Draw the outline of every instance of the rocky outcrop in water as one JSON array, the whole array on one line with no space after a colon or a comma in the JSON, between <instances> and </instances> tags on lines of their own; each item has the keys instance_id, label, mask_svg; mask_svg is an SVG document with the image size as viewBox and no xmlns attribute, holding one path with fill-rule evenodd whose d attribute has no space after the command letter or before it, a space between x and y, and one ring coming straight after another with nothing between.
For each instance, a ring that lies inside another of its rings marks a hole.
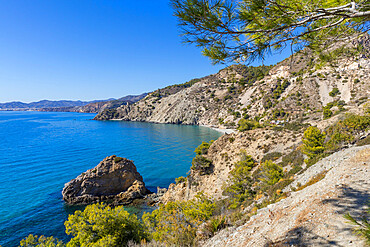
<instances>
[{"instance_id":1,"label":"rocky outcrop in water","mask_svg":"<svg viewBox=\"0 0 370 247\"><path fill-rule=\"evenodd\" d=\"M65 184L64 188L62 192L63 200L70 204L87 204L105 201L117 205L125 205L130 203L136 199L140 199L151 192L145 187L142 176L138 173L136 168L132 161L113 155L106 158L102 161L94 168L83 173L76 178Z\"/></svg>"}]
</instances>

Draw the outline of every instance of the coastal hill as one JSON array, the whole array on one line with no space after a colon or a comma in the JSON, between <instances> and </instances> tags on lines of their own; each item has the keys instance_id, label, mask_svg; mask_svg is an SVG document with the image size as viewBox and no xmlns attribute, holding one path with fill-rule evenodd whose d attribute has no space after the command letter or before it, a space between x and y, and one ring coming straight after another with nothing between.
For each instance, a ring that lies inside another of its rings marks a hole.
<instances>
[{"instance_id":1,"label":"coastal hill","mask_svg":"<svg viewBox=\"0 0 370 247\"><path fill-rule=\"evenodd\" d=\"M4 103L0 103L0 109L3 110L13 110L32 109L36 109L50 107L48 108L63 107L71 107L82 106L90 103L92 102L76 101L62 100L58 101L42 100L37 102L25 103L17 101Z\"/></svg>"},{"instance_id":2,"label":"coastal hill","mask_svg":"<svg viewBox=\"0 0 370 247\"><path fill-rule=\"evenodd\" d=\"M116 108L122 105L127 105L132 104L140 100L145 97L148 93L142 93L144 94L136 95L130 95L117 99L101 101L95 101L82 106L68 107L60 107L50 108L50 107L38 109L38 111L55 112L69 112L90 113L98 113L106 109L109 109Z\"/></svg>"},{"instance_id":3,"label":"coastal hill","mask_svg":"<svg viewBox=\"0 0 370 247\"><path fill-rule=\"evenodd\" d=\"M197 149L187 177L176 178L176 183L171 184L161 199L163 204L172 206L197 200L200 192L215 201L217 214L198 228L194 237L199 244L207 246L297 246L325 245L361 246L364 242L352 234L351 227L343 216L347 213L358 217L367 210L369 165L370 123L370 60L367 53L370 49L369 35L348 42L344 47L335 45L319 56L306 48L274 66L249 67L241 65L234 65L224 69L213 75L157 90L136 103L102 111L94 118L98 120L117 119L131 121L202 125L224 129L235 129L234 133L224 135L214 142L201 144ZM173 240L163 233L161 241L171 244ZM161 207L158 214L165 214L166 207ZM319 145L311 148L313 141ZM158 227L155 237L161 233ZM226 227L222 232L216 232Z\"/></svg>"},{"instance_id":4,"label":"coastal hill","mask_svg":"<svg viewBox=\"0 0 370 247\"><path fill-rule=\"evenodd\" d=\"M189 124L200 125L222 128L237 128L238 122L242 119L255 119L261 123L274 122L282 120L290 122L298 121L316 121L322 119L322 111L324 107L333 102L338 102L342 106L346 104L346 108L355 108L366 100L369 91L370 71L370 63L364 54L360 55L357 48L364 45L368 51L370 47L368 36L350 42L345 48L332 47L326 55L319 56L306 49L273 66L248 67L243 65L233 65L222 70L215 74L202 78L156 90L134 104L124 105L114 108L101 111L94 119L103 120L118 119L130 121L142 121L160 123ZM333 111L338 110L338 106L334 106Z\"/></svg>"},{"instance_id":5,"label":"coastal hill","mask_svg":"<svg viewBox=\"0 0 370 247\"><path fill-rule=\"evenodd\" d=\"M16 101L14 102L0 103L0 110L15 111L29 111L27 110L50 112L70 112L93 113L97 113L102 110L107 109L119 107L123 104L130 104L134 103L138 101L147 95L147 93L144 93L140 95L130 95L117 99L98 100L90 101L74 101L64 100L56 101L44 100L36 102L26 103Z\"/></svg>"},{"instance_id":6,"label":"coastal hill","mask_svg":"<svg viewBox=\"0 0 370 247\"><path fill-rule=\"evenodd\" d=\"M87 206L84 212L77 211L66 223L67 235L74 226L72 242L84 235L80 243L94 243L108 239L114 241L116 236L127 242L132 241L129 246L335 246L364 246L369 241L367 219L369 215L370 119L370 36L365 35L333 46L318 54L306 48L274 66L249 67L241 65L230 66L210 76L156 90L134 103L122 104L101 110L96 116L95 120L118 120L197 125L232 130L213 141L201 143L196 149L186 177L179 177L167 188L158 188L158 193L143 197L145 193L140 193L140 199L151 205L158 202L158 208L143 214L142 219L115 216L114 210L123 211L123 207L112 208L103 204ZM64 190L65 200L71 194L78 204L110 199L115 194L99 190L97 195L88 192L110 184L92 168L67 184ZM137 229L135 238L122 233L122 225ZM86 225L82 215L93 215L99 222ZM110 156L104 161L114 165L126 159ZM91 232L102 229L98 238L91 240ZM80 227L73 219L81 222L84 227ZM354 228L359 232L360 237L353 233ZM104 165L104 173L110 169ZM98 208L100 217L95 217ZM113 247L127 244L112 244ZM111 220L102 222L107 216Z\"/></svg>"}]
</instances>

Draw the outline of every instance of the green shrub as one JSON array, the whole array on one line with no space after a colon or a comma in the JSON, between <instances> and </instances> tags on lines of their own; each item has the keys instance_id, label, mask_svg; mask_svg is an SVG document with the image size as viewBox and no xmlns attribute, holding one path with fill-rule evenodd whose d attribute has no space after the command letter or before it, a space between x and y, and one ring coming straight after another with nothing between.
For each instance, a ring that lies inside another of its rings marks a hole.
<instances>
[{"instance_id":1,"label":"green shrub","mask_svg":"<svg viewBox=\"0 0 370 247\"><path fill-rule=\"evenodd\" d=\"M241 113L238 111L233 112L232 114L234 117L234 119L237 119L241 117Z\"/></svg>"},{"instance_id":2,"label":"green shrub","mask_svg":"<svg viewBox=\"0 0 370 247\"><path fill-rule=\"evenodd\" d=\"M175 183L178 184L183 183L187 181L187 178L186 178L182 176L181 176L177 178L175 178Z\"/></svg>"},{"instance_id":3,"label":"green shrub","mask_svg":"<svg viewBox=\"0 0 370 247\"><path fill-rule=\"evenodd\" d=\"M217 232L222 229L226 227L226 220L225 216L218 215L220 216L215 216L213 217L207 222L206 226L207 230L211 233L211 237L212 236Z\"/></svg>"},{"instance_id":4,"label":"green shrub","mask_svg":"<svg viewBox=\"0 0 370 247\"><path fill-rule=\"evenodd\" d=\"M260 127L259 123L257 121L242 119L240 121L239 119L237 130L238 128L238 130L243 132L244 131L255 129Z\"/></svg>"},{"instance_id":5,"label":"green shrub","mask_svg":"<svg viewBox=\"0 0 370 247\"><path fill-rule=\"evenodd\" d=\"M286 79L282 82L284 83L282 83L281 84L279 80L275 89L274 88L272 94L272 98L276 100L276 99L280 98L281 95L290 84L290 82Z\"/></svg>"},{"instance_id":6,"label":"green shrub","mask_svg":"<svg viewBox=\"0 0 370 247\"><path fill-rule=\"evenodd\" d=\"M138 243L143 239L148 239L148 237L143 226L136 216L137 215L131 215L126 211L124 210L123 206L112 208L103 204L93 204L86 207L84 211L77 210L74 214L70 215L65 223L66 233L74 237L68 242L67 247L90 246L124 246L131 240Z\"/></svg>"},{"instance_id":7,"label":"green shrub","mask_svg":"<svg viewBox=\"0 0 370 247\"><path fill-rule=\"evenodd\" d=\"M322 159L330 155L327 153L322 153L318 155L311 158L305 160L305 162L307 166L308 167L309 167L315 164Z\"/></svg>"},{"instance_id":8,"label":"green shrub","mask_svg":"<svg viewBox=\"0 0 370 247\"><path fill-rule=\"evenodd\" d=\"M200 225L208 220L213 214L216 205L202 194L198 194L195 199L187 201L181 201L169 202L165 205L162 205L151 213L144 213L143 217L143 221L149 233L154 240L162 242L169 246L193 246L195 243L196 233Z\"/></svg>"},{"instance_id":9,"label":"green shrub","mask_svg":"<svg viewBox=\"0 0 370 247\"><path fill-rule=\"evenodd\" d=\"M282 167L274 163L270 160L268 160L261 164L261 175L260 179L263 185L266 187L276 184L282 177L283 179L284 173Z\"/></svg>"},{"instance_id":10,"label":"green shrub","mask_svg":"<svg viewBox=\"0 0 370 247\"><path fill-rule=\"evenodd\" d=\"M334 97L338 95L339 93L340 95L340 92L338 88L336 86L335 89L334 87L330 93L329 91L329 96Z\"/></svg>"},{"instance_id":11,"label":"green shrub","mask_svg":"<svg viewBox=\"0 0 370 247\"><path fill-rule=\"evenodd\" d=\"M272 160L272 161L276 160L282 156L282 153L278 152L272 152L267 154L262 158L261 162L264 162L268 160Z\"/></svg>"},{"instance_id":12,"label":"green shrub","mask_svg":"<svg viewBox=\"0 0 370 247\"><path fill-rule=\"evenodd\" d=\"M47 237L43 236L37 237L39 236L30 234L28 237L20 241L20 246L23 247L64 247L65 245L63 242L53 237Z\"/></svg>"},{"instance_id":13,"label":"green shrub","mask_svg":"<svg viewBox=\"0 0 370 247\"><path fill-rule=\"evenodd\" d=\"M323 119L327 119L334 115L332 111L331 110L332 107L337 106L339 111L338 111L334 114L338 114L337 113L345 110L344 105L346 105L346 103L342 100L335 100L337 101L329 102L323 109Z\"/></svg>"},{"instance_id":14,"label":"green shrub","mask_svg":"<svg viewBox=\"0 0 370 247\"><path fill-rule=\"evenodd\" d=\"M333 114L333 112L329 109L325 108L323 111L323 119L327 119L331 117Z\"/></svg>"},{"instance_id":15,"label":"green shrub","mask_svg":"<svg viewBox=\"0 0 370 247\"><path fill-rule=\"evenodd\" d=\"M267 187L267 191L266 192L267 194L270 198L271 202L273 202L277 200L283 196L282 190L293 182L293 180L288 178L289 179L285 179L281 178L277 183L271 186Z\"/></svg>"},{"instance_id":16,"label":"green shrub","mask_svg":"<svg viewBox=\"0 0 370 247\"><path fill-rule=\"evenodd\" d=\"M353 224L355 227L353 230L354 232L365 240L366 245L370 246L370 200L368 203L368 208L366 214L363 215L361 219L362 220L357 220L348 213L344 216L348 221L349 219L349 223Z\"/></svg>"},{"instance_id":17,"label":"green shrub","mask_svg":"<svg viewBox=\"0 0 370 247\"><path fill-rule=\"evenodd\" d=\"M288 177L292 175L296 174L302 170L302 166L298 165L294 165L290 171L289 169L289 172L287 174Z\"/></svg>"},{"instance_id":18,"label":"green shrub","mask_svg":"<svg viewBox=\"0 0 370 247\"><path fill-rule=\"evenodd\" d=\"M233 98L232 97L231 95L227 95L225 96L224 97L224 101L226 101Z\"/></svg>"},{"instance_id":19,"label":"green shrub","mask_svg":"<svg viewBox=\"0 0 370 247\"><path fill-rule=\"evenodd\" d=\"M312 159L317 156L323 153L325 149L324 147L324 143L326 136L326 134L322 132L316 127L311 126L307 128L307 129L304 133L303 139L302 140L303 144L303 148L302 149L303 153L307 155L309 159Z\"/></svg>"},{"instance_id":20,"label":"green shrub","mask_svg":"<svg viewBox=\"0 0 370 247\"><path fill-rule=\"evenodd\" d=\"M192 160L192 164L191 169L197 171L198 171L202 174L200 175L210 174L212 171L212 166L213 168L212 162L213 161L209 160L203 156L202 155L198 155Z\"/></svg>"},{"instance_id":21,"label":"green shrub","mask_svg":"<svg viewBox=\"0 0 370 247\"><path fill-rule=\"evenodd\" d=\"M211 140L209 143L205 142L201 142L203 143L201 144L196 148L194 152L198 155L200 155L207 154L208 152L209 147L211 146L214 141L215 140Z\"/></svg>"},{"instance_id":22,"label":"green shrub","mask_svg":"<svg viewBox=\"0 0 370 247\"><path fill-rule=\"evenodd\" d=\"M326 131L327 135L329 136L329 140L325 144L326 149L330 151L334 151L339 149L344 145L348 144L354 141L356 135L369 129L370 125L370 116L362 116L351 114L347 114L345 119L339 121L335 124L329 127Z\"/></svg>"},{"instance_id":23,"label":"green shrub","mask_svg":"<svg viewBox=\"0 0 370 247\"><path fill-rule=\"evenodd\" d=\"M274 119L281 118L285 117L287 114L283 109L274 109L272 113L272 116Z\"/></svg>"},{"instance_id":24,"label":"green shrub","mask_svg":"<svg viewBox=\"0 0 370 247\"><path fill-rule=\"evenodd\" d=\"M303 128L305 128L310 124L305 124L298 122L289 122L284 124L284 128L290 130L295 131L299 131Z\"/></svg>"},{"instance_id":25,"label":"green shrub","mask_svg":"<svg viewBox=\"0 0 370 247\"><path fill-rule=\"evenodd\" d=\"M245 201L253 199L255 193L252 187L252 179L249 173L256 164L256 163L251 156L247 155L245 151L241 151L240 155L241 157L240 161L235 164L234 169L230 171L228 180L228 184L223 192L225 196L226 194L230 199L230 208L236 208Z\"/></svg>"},{"instance_id":26,"label":"green shrub","mask_svg":"<svg viewBox=\"0 0 370 247\"><path fill-rule=\"evenodd\" d=\"M115 163L118 163L124 159L121 157L115 157L114 160Z\"/></svg>"}]
</instances>

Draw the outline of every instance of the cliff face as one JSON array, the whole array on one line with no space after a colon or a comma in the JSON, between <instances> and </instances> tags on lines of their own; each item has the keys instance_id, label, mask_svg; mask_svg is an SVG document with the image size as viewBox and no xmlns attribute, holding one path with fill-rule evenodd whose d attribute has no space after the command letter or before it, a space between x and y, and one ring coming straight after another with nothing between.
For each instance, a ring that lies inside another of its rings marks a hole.
<instances>
[{"instance_id":1,"label":"cliff face","mask_svg":"<svg viewBox=\"0 0 370 247\"><path fill-rule=\"evenodd\" d=\"M363 109L356 107L325 120L311 121L308 123L303 123L287 124L283 127L279 126L272 126L241 132L237 132L230 134L226 134L219 138L211 144L206 154L202 155L211 162L211 168L209 172L205 173L195 169L191 169L185 181L170 185L167 191L162 198L162 202L189 200L195 198L198 192L202 192L206 195L217 200L226 198L223 192L229 181L229 177L230 171L234 169L236 163L242 160L243 155L249 155L255 160L257 165L251 172L252 175L259 168L261 163L267 160L271 160L275 163L283 167L284 172L288 173L299 166L304 170L307 166L303 161L306 157L299 151L302 145L303 132L309 124L316 126L323 130L327 128L340 120L345 118L347 114L364 114ZM369 130L355 136L352 143L354 143L365 137L370 135ZM308 181L299 181L294 172L289 179L296 181L293 185L299 183L304 184Z\"/></svg>"},{"instance_id":2,"label":"cliff face","mask_svg":"<svg viewBox=\"0 0 370 247\"><path fill-rule=\"evenodd\" d=\"M302 118L317 120L322 118L321 109L331 102L341 101L349 107L357 105L365 101L370 89L370 59L367 51L370 50L370 38L368 36L347 42L345 47L333 46L320 58L311 51L306 49L295 54L274 66L248 67L241 65L234 65L220 71L216 74L182 84L170 86L151 93L134 104L122 105L103 110L94 119L103 120L118 119L130 121L141 121L161 123L186 124L204 125L225 128L236 128L238 121L242 118L258 118L260 122L265 122L282 119L292 121ZM360 54L359 46L363 47Z\"/></svg>"},{"instance_id":3,"label":"cliff face","mask_svg":"<svg viewBox=\"0 0 370 247\"><path fill-rule=\"evenodd\" d=\"M256 161L260 162L263 158L275 153L279 153L279 159L276 159L276 162L282 161L280 157L295 150L301 141L301 133L287 130L280 131L269 129L257 129L246 132L224 135L215 141L209 148L207 155L203 156L212 161L213 168L211 172L207 174L202 174L195 170L191 170L186 182L175 184L171 184L162 199L163 202L182 200L189 200L194 198L197 193L201 191L212 198L219 199L223 198L222 192L227 182L230 171L234 168L234 164L240 160L243 152L253 157Z\"/></svg>"},{"instance_id":4,"label":"cliff face","mask_svg":"<svg viewBox=\"0 0 370 247\"><path fill-rule=\"evenodd\" d=\"M203 78L190 87L184 88L172 94L161 94L162 89L150 94L141 100L133 104L121 106L117 108L104 110L94 118L100 120L118 119L130 121L143 121L161 123L190 124L205 125L224 128L235 128L239 120L247 115L251 118L259 117L261 122L282 119L294 121L300 118L308 118L315 120L322 118L321 109L330 102L342 101L348 105L347 107L356 106L368 96L370 76L370 60L365 58L357 58L343 59L333 67L324 67L317 69L310 68L315 65L315 61L305 61L303 56L296 54L289 63L295 68L299 67L301 62L303 68L297 72L293 71L286 61L273 67L265 77L253 83L249 83L244 74L248 72L248 68L241 66L231 66L214 75Z\"/></svg>"}]
</instances>

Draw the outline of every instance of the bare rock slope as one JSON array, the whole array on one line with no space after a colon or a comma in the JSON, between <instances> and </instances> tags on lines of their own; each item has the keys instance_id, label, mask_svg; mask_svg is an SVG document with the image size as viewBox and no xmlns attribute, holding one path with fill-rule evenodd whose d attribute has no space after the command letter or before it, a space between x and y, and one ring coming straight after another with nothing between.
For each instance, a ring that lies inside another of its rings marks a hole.
<instances>
[{"instance_id":1,"label":"bare rock slope","mask_svg":"<svg viewBox=\"0 0 370 247\"><path fill-rule=\"evenodd\" d=\"M199 173L198 171L191 169L187 181L176 184L171 184L161 200L165 203L169 201L189 200L194 198L198 192L202 191L208 196L215 199L221 199L224 185L227 183L230 171L234 168L234 164L240 160L241 152L244 152L256 159L254 160L261 161L267 155L274 153L285 154L289 153L296 148L301 141L301 134L297 132L286 130L277 131L270 129L257 129L246 132L242 132L224 135L215 141L210 147L207 155L203 155L212 162L212 168L210 172L206 174Z\"/></svg>"},{"instance_id":2,"label":"bare rock slope","mask_svg":"<svg viewBox=\"0 0 370 247\"><path fill-rule=\"evenodd\" d=\"M366 101L370 91L370 58L363 54L358 54L359 44L366 50L370 49L370 39L367 35L361 39L347 42L347 54L333 47L329 57L335 54L342 54L325 63L307 50L299 52L274 66L249 67L241 65L233 65L221 70L215 74L202 78L156 90L137 102L101 111L94 119L99 120L118 120L181 124L204 125L221 128L236 128L240 119L258 119L260 123L275 121L281 119L291 122L306 118L310 120L322 119L322 109L330 103L344 105L345 109L357 108L360 104Z\"/></svg>"},{"instance_id":3,"label":"bare rock slope","mask_svg":"<svg viewBox=\"0 0 370 247\"><path fill-rule=\"evenodd\" d=\"M205 246L294 246L365 246L364 242L351 232L352 227L343 216L348 213L358 218L367 208L367 204L370 197L369 191L370 185L370 145L360 147L353 147L336 153L322 160L311 167L296 180L302 182L315 175L316 171L327 170L326 176L318 182L299 191L291 193L289 197L260 210L245 224L239 227L225 229L202 245Z\"/></svg>"},{"instance_id":4,"label":"bare rock slope","mask_svg":"<svg viewBox=\"0 0 370 247\"><path fill-rule=\"evenodd\" d=\"M106 158L102 161L94 168L83 173L76 178L65 184L62 194L65 201L70 204L86 204L104 201L109 201L115 204L127 204L136 199L142 198L150 192L145 186L142 176L138 173L135 166L132 161L124 158L117 157L113 155Z\"/></svg>"}]
</instances>

